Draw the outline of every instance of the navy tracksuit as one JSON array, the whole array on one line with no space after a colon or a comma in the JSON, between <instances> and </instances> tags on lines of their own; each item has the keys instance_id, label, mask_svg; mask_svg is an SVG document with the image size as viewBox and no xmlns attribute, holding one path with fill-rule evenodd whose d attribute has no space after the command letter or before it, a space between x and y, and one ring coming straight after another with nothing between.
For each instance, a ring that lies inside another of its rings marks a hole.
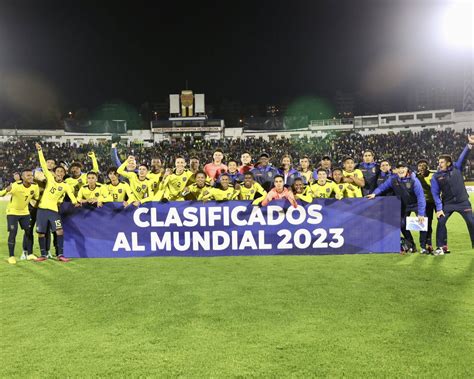
<instances>
[{"instance_id":1,"label":"navy tracksuit","mask_svg":"<svg viewBox=\"0 0 474 379\"><path fill-rule=\"evenodd\" d=\"M431 189L437 211L443 211L445 216L439 218L436 233L437 247L447 246L447 231L446 224L448 219L454 212L458 212L463 218L468 228L473 249L474 247L474 219L472 211L472 207L464 182L462 174L462 168L471 150L470 145L467 145L461 154L457 162L450 166L444 171L439 170L433 176L431 180Z\"/></svg>"},{"instance_id":2,"label":"navy tracksuit","mask_svg":"<svg viewBox=\"0 0 474 379\"><path fill-rule=\"evenodd\" d=\"M380 169L378 164L374 162L370 163L360 162L358 168L362 173L364 178L365 184L363 188L362 187L363 196L370 194L377 188L378 183L377 183L380 173Z\"/></svg>"},{"instance_id":3,"label":"navy tracksuit","mask_svg":"<svg viewBox=\"0 0 474 379\"><path fill-rule=\"evenodd\" d=\"M268 165L264 167L260 166L256 167L249 171L254 175L255 181L261 185L268 193L273 186L274 176L279 175L279 171L273 166Z\"/></svg>"}]
</instances>

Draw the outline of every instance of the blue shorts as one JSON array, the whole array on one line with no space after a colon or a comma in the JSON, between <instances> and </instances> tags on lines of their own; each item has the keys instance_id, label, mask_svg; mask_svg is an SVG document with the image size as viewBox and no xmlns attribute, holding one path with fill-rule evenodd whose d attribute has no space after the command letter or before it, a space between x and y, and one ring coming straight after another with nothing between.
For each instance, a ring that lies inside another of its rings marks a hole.
<instances>
[{"instance_id":1,"label":"blue shorts","mask_svg":"<svg viewBox=\"0 0 474 379\"><path fill-rule=\"evenodd\" d=\"M30 226L30 222L31 220L30 215L25 215L21 216L17 215L7 215L7 225L8 231L16 229L18 222L23 230L28 230Z\"/></svg>"},{"instance_id":2,"label":"blue shorts","mask_svg":"<svg viewBox=\"0 0 474 379\"><path fill-rule=\"evenodd\" d=\"M60 215L59 213L51 210L45 209L38 209L36 222L37 228L37 233L44 234L48 231L48 224L50 225L51 231L56 232L58 229L62 229L62 225Z\"/></svg>"}]
</instances>

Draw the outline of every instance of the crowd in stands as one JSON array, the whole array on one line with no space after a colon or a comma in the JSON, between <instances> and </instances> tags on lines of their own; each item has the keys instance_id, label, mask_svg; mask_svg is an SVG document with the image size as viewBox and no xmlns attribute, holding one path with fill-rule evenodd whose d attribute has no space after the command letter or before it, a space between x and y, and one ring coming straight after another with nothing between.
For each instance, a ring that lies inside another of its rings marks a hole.
<instances>
[{"instance_id":1,"label":"crowd in stands","mask_svg":"<svg viewBox=\"0 0 474 379\"><path fill-rule=\"evenodd\" d=\"M202 140L186 140L157 143L151 147L135 144L119 144L119 153L122 160L133 154L139 162L149 163L152 158L159 157L166 166L170 167L175 156L183 155L187 160L191 157L198 157L202 166L211 161L214 150L219 147L225 152L225 161L232 158L238 160L242 152L249 151L255 159L263 152L269 153L271 164L279 167L281 158L284 154L291 154L294 166L298 166L299 158L305 155L310 157L315 167L323 155L329 155L336 166L347 155L352 155L356 161L361 161L362 152L367 149L374 150L376 161L387 158L393 165L402 160L414 166L419 159L424 158L430 161L430 169L436 169L438 154L450 154L456 159L466 144L466 136L473 133L473 129L466 129L461 132L450 130L439 131L431 129L416 133L408 132L368 135L364 136L356 133L345 133L328 135L324 138L279 139L268 141L261 139L235 139L206 141ZM92 144L49 143L45 142L43 146L46 157L54 158L56 162L63 161L68 165L74 161L78 161L84 164L86 168L90 168L87 153L93 150L98 158L100 169L103 174L112 165L111 156L111 142ZM34 168L39 166L33 140L19 139L0 143L0 186L6 181L12 181L13 174L24 168ZM474 159L470 159L464 169L465 178L474 178Z\"/></svg>"}]
</instances>

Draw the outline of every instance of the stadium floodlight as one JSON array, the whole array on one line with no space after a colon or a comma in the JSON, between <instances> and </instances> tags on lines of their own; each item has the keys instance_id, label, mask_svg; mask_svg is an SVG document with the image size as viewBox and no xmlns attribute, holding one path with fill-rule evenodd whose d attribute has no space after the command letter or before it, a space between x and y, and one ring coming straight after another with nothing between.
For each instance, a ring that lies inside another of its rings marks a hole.
<instances>
[{"instance_id":1,"label":"stadium floodlight","mask_svg":"<svg viewBox=\"0 0 474 379\"><path fill-rule=\"evenodd\" d=\"M441 12L440 29L442 39L445 44L450 47L462 50L474 50L473 39L474 32L473 25L473 17L474 5L472 0L451 0L446 3Z\"/></svg>"}]
</instances>

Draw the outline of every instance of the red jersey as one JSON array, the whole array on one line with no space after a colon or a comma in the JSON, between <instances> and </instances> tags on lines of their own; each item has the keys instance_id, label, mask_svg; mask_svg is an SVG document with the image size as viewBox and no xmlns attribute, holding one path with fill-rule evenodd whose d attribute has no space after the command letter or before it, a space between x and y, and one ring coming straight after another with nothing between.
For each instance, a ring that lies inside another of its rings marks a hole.
<instances>
[{"instance_id":1,"label":"red jersey","mask_svg":"<svg viewBox=\"0 0 474 379\"><path fill-rule=\"evenodd\" d=\"M238 168L238 169L241 174L244 174L254 168L254 166L252 165L243 165Z\"/></svg>"},{"instance_id":2,"label":"red jersey","mask_svg":"<svg viewBox=\"0 0 474 379\"><path fill-rule=\"evenodd\" d=\"M297 203L295 198L293 194L288 188L284 187L282 191L277 193L276 188L271 189L267 195L267 197L263 200L261 204L264 206L269 205L267 204L273 200L283 199L287 199L290 202L292 206L296 208L297 207Z\"/></svg>"},{"instance_id":3,"label":"red jersey","mask_svg":"<svg viewBox=\"0 0 474 379\"><path fill-rule=\"evenodd\" d=\"M208 177L212 179L217 180L220 175L224 172L227 172L228 167L224 164L217 165L213 163L209 163L204 166L204 171Z\"/></svg>"}]
</instances>

